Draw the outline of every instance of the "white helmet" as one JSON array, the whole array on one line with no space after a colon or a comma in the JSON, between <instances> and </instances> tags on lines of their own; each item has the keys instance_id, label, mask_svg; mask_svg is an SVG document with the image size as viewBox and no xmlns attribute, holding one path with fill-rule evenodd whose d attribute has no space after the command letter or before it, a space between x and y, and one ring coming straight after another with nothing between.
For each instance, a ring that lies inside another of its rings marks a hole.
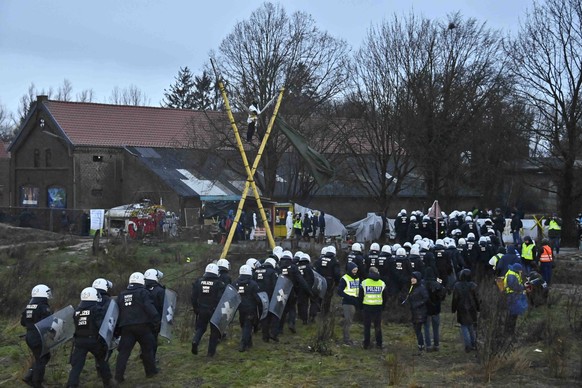
<instances>
[{"instance_id":1,"label":"white helmet","mask_svg":"<svg viewBox=\"0 0 582 388\"><path fill-rule=\"evenodd\" d=\"M468 215L465 217L465 222L472 222L472 217Z\"/></svg>"},{"instance_id":2,"label":"white helmet","mask_svg":"<svg viewBox=\"0 0 582 388\"><path fill-rule=\"evenodd\" d=\"M408 214L407 213L406 209L401 209L400 213L404 215Z\"/></svg>"},{"instance_id":3,"label":"white helmet","mask_svg":"<svg viewBox=\"0 0 582 388\"><path fill-rule=\"evenodd\" d=\"M467 244L465 239L463 238L459 238L458 243L459 246L462 246Z\"/></svg>"},{"instance_id":4,"label":"white helmet","mask_svg":"<svg viewBox=\"0 0 582 388\"><path fill-rule=\"evenodd\" d=\"M52 293L49 287L43 284L38 284L32 289L31 293L31 297L38 297L45 298L49 299L52 298Z\"/></svg>"},{"instance_id":5,"label":"white helmet","mask_svg":"<svg viewBox=\"0 0 582 388\"><path fill-rule=\"evenodd\" d=\"M293 258L293 254L288 250L284 250L286 251L283 251L281 259L285 258L287 259L291 259Z\"/></svg>"},{"instance_id":6,"label":"white helmet","mask_svg":"<svg viewBox=\"0 0 582 388\"><path fill-rule=\"evenodd\" d=\"M298 251L294 254L294 258L296 258L301 259L299 258L303 257L304 252L303 254L303 252L299 250L300 251Z\"/></svg>"},{"instance_id":7,"label":"white helmet","mask_svg":"<svg viewBox=\"0 0 582 388\"><path fill-rule=\"evenodd\" d=\"M113 285L110 281L103 278L98 278L96 279L95 279L92 285L92 287L98 290L102 290L106 292L113 287Z\"/></svg>"},{"instance_id":8,"label":"white helmet","mask_svg":"<svg viewBox=\"0 0 582 388\"><path fill-rule=\"evenodd\" d=\"M357 252L361 252L362 250L361 245L357 242L353 244L351 249L353 250L351 251Z\"/></svg>"},{"instance_id":9,"label":"white helmet","mask_svg":"<svg viewBox=\"0 0 582 388\"><path fill-rule=\"evenodd\" d=\"M419 249L418 247L413 246L410 251L410 254L413 255L418 255L420 254Z\"/></svg>"},{"instance_id":10,"label":"white helmet","mask_svg":"<svg viewBox=\"0 0 582 388\"><path fill-rule=\"evenodd\" d=\"M210 273L218 276L219 274L219 269L217 265L213 263L211 263L207 265L205 269L205 273Z\"/></svg>"},{"instance_id":11,"label":"white helmet","mask_svg":"<svg viewBox=\"0 0 582 388\"><path fill-rule=\"evenodd\" d=\"M216 263L220 270L221 267L227 270L230 270L230 264L228 260L226 259L219 259Z\"/></svg>"},{"instance_id":12,"label":"white helmet","mask_svg":"<svg viewBox=\"0 0 582 388\"><path fill-rule=\"evenodd\" d=\"M403 248L398 248L396 252L396 256L407 256L407 253L405 249Z\"/></svg>"},{"instance_id":13,"label":"white helmet","mask_svg":"<svg viewBox=\"0 0 582 388\"><path fill-rule=\"evenodd\" d=\"M277 257L280 257L283 251L283 247L279 246L275 246L272 251L273 254L277 255Z\"/></svg>"},{"instance_id":14,"label":"white helmet","mask_svg":"<svg viewBox=\"0 0 582 388\"><path fill-rule=\"evenodd\" d=\"M101 296L98 292L94 287L88 287L83 289L80 295L81 302L82 301L91 301L100 302L101 300Z\"/></svg>"},{"instance_id":15,"label":"white helmet","mask_svg":"<svg viewBox=\"0 0 582 388\"><path fill-rule=\"evenodd\" d=\"M329 247L325 246L323 248L322 246L321 252L321 256L325 256L326 252L327 253L328 248Z\"/></svg>"},{"instance_id":16,"label":"white helmet","mask_svg":"<svg viewBox=\"0 0 582 388\"><path fill-rule=\"evenodd\" d=\"M471 232L467 234L467 239L475 239L475 234Z\"/></svg>"},{"instance_id":17,"label":"white helmet","mask_svg":"<svg viewBox=\"0 0 582 388\"><path fill-rule=\"evenodd\" d=\"M299 262L306 262L310 263L311 262L310 255L307 253L303 253L301 257L299 258Z\"/></svg>"},{"instance_id":18,"label":"white helmet","mask_svg":"<svg viewBox=\"0 0 582 388\"><path fill-rule=\"evenodd\" d=\"M456 249L456 244L454 239L450 239L448 243L448 247L455 247Z\"/></svg>"},{"instance_id":19,"label":"white helmet","mask_svg":"<svg viewBox=\"0 0 582 388\"><path fill-rule=\"evenodd\" d=\"M240 267L239 272L240 275L252 275L252 268L248 265L245 264Z\"/></svg>"},{"instance_id":20,"label":"white helmet","mask_svg":"<svg viewBox=\"0 0 582 388\"><path fill-rule=\"evenodd\" d=\"M278 260L280 260L282 256L283 251L281 250L277 250L275 251L274 249L273 254L277 259Z\"/></svg>"},{"instance_id":21,"label":"white helmet","mask_svg":"<svg viewBox=\"0 0 582 388\"><path fill-rule=\"evenodd\" d=\"M331 245L329 246L328 246L326 254L329 253L333 254L335 257L336 253L336 249L335 246Z\"/></svg>"},{"instance_id":22,"label":"white helmet","mask_svg":"<svg viewBox=\"0 0 582 388\"><path fill-rule=\"evenodd\" d=\"M414 236L413 241L414 242L418 241L416 240L421 240L422 238L422 236L418 234Z\"/></svg>"},{"instance_id":23,"label":"white helmet","mask_svg":"<svg viewBox=\"0 0 582 388\"><path fill-rule=\"evenodd\" d=\"M144 285L145 283L144 275L140 272L135 272L131 274L129 278L129 282L130 284L132 283Z\"/></svg>"},{"instance_id":24,"label":"white helmet","mask_svg":"<svg viewBox=\"0 0 582 388\"><path fill-rule=\"evenodd\" d=\"M401 245L397 243L398 244L394 244L392 247L392 251L394 254L397 250L398 249L402 247Z\"/></svg>"},{"instance_id":25,"label":"white helmet","mask_svg":"<svg viewBox=\"0 0 582 388\"><path fill-rule=\"evenodd\" d=\"M444 243L443 239L438 239L435 241L435 245L439 245L443 246L445 245L445 241Z\"/></svg>"},{"instance_id":26,"label":"white helmet","mask_svg":"<svg viewBox=\"0 0 582 388\"><path fill-rule=\"evenodd\" d=\"M375 251L379 251L380 249L380 247L378 243L372 243L370 247L370 250Z\"/></svg>"},{"instance_id":27,"label":"white helmet","mask_svg":"<svg viewBox=\"0 0 582 388\"><path fill-rule=\"evenodd\" d=\"M249 266L252 270L256 269L258 262L258 260L254 258L249 258L246 262L245 264Z\"/></svg>"},{"instance_id":28,"label":"white helmet","mask_svg":"<svg viewBox=\"0 0 582 388\"><path fill-rule=\"evenodd\" d=\"M403 245L404 248L409 248L409 250L412 246L412 243L408 242L405 242Z\"/></svg>"},{"instance_id":29,"label":"white helmet","mask_svg":"<svg viewBox=\"0 0 582 388\"><path fill-rule=\"evenodd\" d=\"M416 221L417 219L415 215L411 215L410 217L410 221Z\"/></svg>"},{"instance_id":30,"label":"white helmet","mask_svg":"<svg viewBox=\"0 0 582 388\"><path fill-rule=\"evenodd\" d=\"M274 260L276 259L271 258L267 258L264 263L265 264L269 264L274 268L276 268L277 264L278 263Z\"/></svg>"},{"instance_id":31,"label":"white helmet","mask_svg":"<svg viewBox=\"0 0 582 388\"><path fill-rule=\"evenodd\" d=\"M161 271L151 268L153 269L148 269L144 274L144 279L149 280L153 280L157 282L163 278L163 274Z\"/></svg>"},{"instance_id":32,"label":"white helmet","mask_svg":"<svg viewBox=\"0 0 582 388\"><path fill-rule=\"evenodd\" d=\"M383 245L381 249L381 252L391 253L391 249L393 249L388 245Z\"/></svg>"},{"instance_id":33,"label":"white helmet","mask_svg":"<svg viewBox=\"0 0 582 388\"><path fill-rule=\"evenodd\" d=\"M485 236L481 236L479 239L480 244L482 242L486 242L487 240Z\"/></svg>"}]
</instances>

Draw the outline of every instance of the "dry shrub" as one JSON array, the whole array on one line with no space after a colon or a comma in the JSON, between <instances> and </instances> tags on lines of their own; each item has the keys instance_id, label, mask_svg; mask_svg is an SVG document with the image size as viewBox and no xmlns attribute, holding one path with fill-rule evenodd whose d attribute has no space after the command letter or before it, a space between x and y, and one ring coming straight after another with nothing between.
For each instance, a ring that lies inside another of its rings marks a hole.
<instances>
[{"instance_id":1,"label":"dry shrub","mask_svg":"<svg viewBox=\"0 0 582 388\"><path fill-rule=\"evenodd\" d=\"M397 354L390 353L386 355L385 360L388 371L389 385L392 386L400 386L406 376L405 365L404 363L400 361Z\"/></svg>"}]
</instances>

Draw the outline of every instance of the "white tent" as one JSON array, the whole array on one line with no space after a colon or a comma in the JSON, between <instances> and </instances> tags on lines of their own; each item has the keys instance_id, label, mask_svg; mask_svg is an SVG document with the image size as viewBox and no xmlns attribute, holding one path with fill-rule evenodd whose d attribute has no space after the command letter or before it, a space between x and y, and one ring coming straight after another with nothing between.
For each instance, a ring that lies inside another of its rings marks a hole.
<instances>
[{"instance_id":1,"label":"white tent","mask_svg":"<svg viewBox=\"0 0 582 388\"><path fill-rule=\"evenodd\" d=\"M347 234L346 229L339 219L333 216L326 213L325 216L326 227L325 228L325 236L341 236L343 240ZM302 217L311 210L313 212L317 210L304 207L296 203L295 202L294 207L295 214L300 213Z\"/></svg>"},{"instance_id":2,"label":"white tent","mask_svg":"<svg viewBox=\"0 0 582 388\"><path fill-rule=\"evenodd\" d=\"M351 224L346 227L349 232L354 234L356 242L369 242L378 241L382 234L383 226L383 222L382 217L377 215L373 213L369 213L367 217L361 220L355 222Z\"/></svg>"}]
</instances>

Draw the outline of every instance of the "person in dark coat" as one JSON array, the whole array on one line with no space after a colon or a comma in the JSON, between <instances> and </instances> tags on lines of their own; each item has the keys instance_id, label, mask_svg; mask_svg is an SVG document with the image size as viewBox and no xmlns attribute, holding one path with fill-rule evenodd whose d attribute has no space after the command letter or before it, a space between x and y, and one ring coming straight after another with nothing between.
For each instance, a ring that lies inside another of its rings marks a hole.
<instances>
[{"instance_id":1,"label":"person in dark coat","mask_svg":"<svg viewBox=\"0 0 582 388\"><path fill-rule=\"evenodd\" d=\"M369 349L371 340L371 326L374 325L376 347L381 349L383 344L382 329L382 312L386 303L388 295L386 285L379 277L379 273L376 267L371 267L367 278L360 283L360 288L358 292L359 303L362 307L364 331L364 338L363 345L364 349Z\"/></svg>"},{"instance_id":2,"label":"person in dark coat","mask_svg":"<svg viewBox=\"0 0 582 388\"><path fill-rule=\"evenodd\" d=\"M340 280L337 291L338 295L342 298L343 322L342 326L343 330L343 341L345 345L352 345L350 338L350 331L354 318L355 313L359 306L359 301L358 296L360 285L360 280L357 275L358 271L357 265L353 262L349 262L348 265L348 271Z\"/></svg>"},{"instance_id":3,"label":"person in dark coat","mask_svg":"<svg viewBox=\"0 0 582 388\"><path fill-rule=\"evenodd\" d=\"M276 269L277 263L275 259L270 257L266 259L262 266L254 271L253 278L257 283L261 292L266 292L268 296L268 300L271 300L278 276ZM275 315L269 311L267 315L260 323L263 342L269 342L270 337L269 332L272 318Z\"/></svg>"},{"instance_id":4,"label":"person in dark coat","mask_svg":"<svg viewBox=\"0 0 582 388\"><path fill-rule=\"evenodd\" d=\"M326 279L327 286L326 293L322 303L322 314L326 316L330 311L331 300L334 293L334 290L340 279L340 269L339 264L336 258L336 250L335 246L329 246L325 249L325 253L315 262L314 267L315 270Z\"/></svg>"},{"instance_id":5,"label":"person in dark coat","mask_svg":"<svg viewBox=\"0 0 582 388\"><path fill-rule=\"evenodd\" d=\"M429 299L428 291L422 282L422 274L416 271L412 273L410 281L410 287L408 295L404 301L410 306L411 314L411 319L417 340L418 351L421 352L425 349L425 343L423 335L423 326L427 320L427 303Z\"/></svg>"},{"instance_id":6,"label":"person in dark coat","mask_svg":"<svg viewBox=\"0 0 582 388\"><path fill-rule=\"evenodd\" d=\"M471 270L467 269L463 269L459 275L459 281L454 285L451 309L452 313L456 313L457 317L457 321L460 325L461 334L464 342L465 351L469 352L476 349L476 335L475 328L477 321L480 308L480 303L477 294L477 284L471 280Z\"/></svg>"},{"instance_id":7,"label":"person in dark coat","mask_svg":"<svg viewBox=\"0 0 582 388\"><path fill-rule=\"evenodd\" d=\"M500 259L497 262L495 266L495 277L504 277L507 271L511 265L516 264L521 262L521 260L517 253L516 248L512 245L508 245L506 248L506 253L502 255Z\"/></svg>"},{"instance_id":8,"label":"person in dark coat","mask_svg":"<svg viewBox=\"0 0 582 388\"><path fill-rule=\"evenodd\" d=\"M427 319L424 325L424 337L426 349L427 352L435 351L439 351L440 341L440 323L441 303L445 298L447 294L446 288L436 279L436 275L430 267L425 270L424 283L428 293L429 298L426 304L427 308ZM433 334L432 339L432 347L431 344L431 338L430 331L431 325Z\"/></svg>"},{"instance_id":9,"label":"person in dark coat","mask_svg":"<svg viewBox=\"0 0 582 388\"><path fill-rule=\"evenodd\" d=\"M315 297L312 297L312 294L307 292L303 289L299 289L297 292L297 312L300 319L302 320L303 324L307 324L310 317L314 317L317 313L319 309ZM302 276L305 280L311 291L314 285L315 280L310 257L308 253L302 253L299 258L297 267Z\"/></svg>"},{"instance_id":10,"label":"person in dark coat","mask_svg":"<svg viewBox=\"0 0 582 388\"><path fill-rule=\"evenodd\" d=\"M512 235L514 245L517 246L521 245L522 242L520 232L523 227L523 224L521 218L518 213L517 210L513 209L511 213L511 220L510 227Z\"/></svg>"},{"instance_id":11,"label":"person in dark coat","mask_svg":"<svg viewBox=\"0 0 582 388\"><path fill-rule=\"evenodd\" d=\"M218 265L219 271L219 278L225 285L232 284L232 279L229 274L230 268L230 262L226 259L219 259L216 264Z\"/></svg>"},{"instance_id":12,"label":"person in dark coat","mask_svg":"<svg viewBox=\"0 0 582 388\"><path fill-rule=\"evenodd\" d=\"M258 285L253 279L253 271L251 267L247 265L241 265L239 272L239 277L234 284L234 286L241 298L241 302L238 308L239 314L239 322L242 330L239 351L243 352L252 347L252 340L253 326L258 317L258 309L262 304L257 292L261 292Z\"/></svg>"},{"instance_id":13,"label":"person in dark coat","mask_svg":"<svg viewBox=\"0 0 582 388\"><path fill-rule=\"evenodd\" d=\"M347 258L345 269L347 273L347 266L350 262L354 262L358 268L358 276L362 281L365 277L366 273L364 256L362 250L362 245L357 242L352 244L350 253L348 253Z\"/></svg>"},{"instance_id":14,"label":"person in dark coat","mask_svg":"<svg viewBox=\"0 0 582 388\"><path fill-rule=\"evenodd\" d=\"M42 387L46 368L51 356L50 351L42 356L42 340L39 332L34 325L52 314L48 303L48 299L52 298L52 293L49 287L43 284L38 284L31 290L31 298L26 307L22 313L20 323L27 329L25 339L27 345L31 351L34 359L23 380L27 384L34 387Z\"/></svg>"},{"instance_id":15,"label":"person in dark coat","mask_svg":"<svg viewBox=\"0 0 582 388\"><path fill-rule=\"evenodd\" d=\"M389 262L390 279L388 286L390 295L404 294L407 292L410 280L410 276L412 272L410 262L404 248L399 248L396 250L396 254Z\"/></svg>"},{"instance_id":16,"label":"person in dark coat","mask_svg":"<svg viewBox=\"0 0 582 388\"><path fill-rule=\"evenodd\" d=\"M155 365L154 352L155 341L154 332L160 324L160 317L149 292L145 287L145 282L144 275L138 271L130 275L128 287L120 293L116 301L119 308L119 314L117 325L121 337L118 349L119 352L116 363L115 377L116 381L120 383L124 381L124 377L125 371L129 357L137 341L140 345L143 365L147 377L152 377L156 375L158 371Z\"/></svg>"},{"instance_id":17,"label":"person in dark coat","mask_svg":"<svg viewBox=\"0 0 582 388\"><path fill-rule=\"evenodd\" d=\"M194 312L196 316L195 331L192 342L191 352L196 355L198 352L198 346L209 324L211 318L224 292L226 285L220 279L218 265L211 263L206 266L204 275L193 284L192 295L191 299ZM221 336L219 329L215 325L211 325L211 331L207 353L208 357L214 357L218 343Z\"/></svg>"},{"instance_id":18,"label":"person in dark coat","mask_svg":"<svg viewBox=\"0 0 582 388\"><path fill-rule=\"evenodd\" d=\"M325 241L325 231L326 225L325 216L325 212L321 211L318 218L319 234L319 242L322 243Z\"/></svg>"},{"instance_id":19,"label":"person in dark coat","mask_svg":"<svg viewBox=\"0 0 582 388\"><path fill-rule=\"evenodd\" d=\"M91 353L94 357L98 366L97 370L100 378L102 379L104 387L113 387L112 375L107 360L108 350L108 346L99 335L99 330L102 324L104 318L105 312L100 306L101 296L95 288L91 287L86 287L80 294L81 301L74 314L75 331L74 338L74 349L71 355L70 360L71 368L67 384L67 388L74 388L79 387L80 376L86 361L87 354Z\"/></svg>"},{"instance_id":20,"label":"person in dark coat","mask_svg":"<svg viewBox=\"0 0 582 388\"><path fill-rule=\"evenodd\" d=\"M379 244L374 242L370 245L370 249L369 251L365 256L364 261L365 269L365 273L368 273L370 267L374 267L378 268L378 258L380 253L380 249L381 249Z\"/></svg>"},{"instance_id":21,"label":"person in dark coat","mask_svg":"<svg viewBox=\"0 0 582 388\"><path fill-rule=\"evenodd\" d=\"M159 283L163 276L163 273L160 271L152 268L145 271L144 276L146 289L149 291L152 298L152 300L157 311L161 322L163 311L165 296L166 288ZM156 359L158 345L157 340L160 330L161 325L157 325L155 328L154 335L155 340L154 347L154 359Z\"/></svg>"},{"instance_id":22,"label":"person in dark coat","mask_svg":"<svg viewBox=\"0 0 582 388\"><path fill-rule=\"evenodd\" d=\"M403 244L407 241L408 233L408 223L409 225L407 213L405 209L402 209L396 217L395 222L395 226L396 238L398 243Z\"/></svg>"}]
</instances>

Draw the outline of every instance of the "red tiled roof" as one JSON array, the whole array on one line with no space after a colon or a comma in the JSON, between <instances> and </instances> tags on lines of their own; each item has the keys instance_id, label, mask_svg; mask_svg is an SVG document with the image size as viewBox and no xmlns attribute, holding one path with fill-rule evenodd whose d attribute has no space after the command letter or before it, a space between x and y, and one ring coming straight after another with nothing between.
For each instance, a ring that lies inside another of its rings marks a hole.
<instances>
[{"instance_id":1,"label":"red tiled roof","mask_svg":"<svg viewBox=\"0 0 582 388\"><path fill-rule=\"evenodd\" d=\"M193 143L211 142L213 132L211 122L223 122L228 126L228 120L225 114L220 112L210 112L165 108L71 102L51 101L44 101L43 103L70 140L74 146L96 146L117 147L128 146L147 147L182 148L192 147Z\"/></svg>"}]
</instances>

